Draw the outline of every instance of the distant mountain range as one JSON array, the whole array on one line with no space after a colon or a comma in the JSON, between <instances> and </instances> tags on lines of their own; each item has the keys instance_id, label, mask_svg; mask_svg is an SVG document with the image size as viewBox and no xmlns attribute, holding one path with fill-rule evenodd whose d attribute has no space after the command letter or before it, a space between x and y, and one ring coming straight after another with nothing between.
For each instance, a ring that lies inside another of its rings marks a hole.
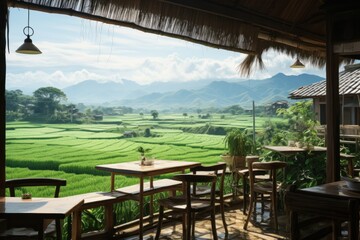
<instances>
[{"instance_id":1,"label":"distant mountain range","mask_svg":"<svg viewBox=\"0 0 360 240\"><path fill-rule=\"evenodd\" d=\"M176 82L162 83L158 82L147 85L141 85L129 80L123 80L121 83L113 82L100 83L93 80L88 80L66 88L62 89L71 103L100 104L110 106L126 106L136 108L142 108L165 109L183 107L191 108L216 107L222 107L237 104L244 107L250 106L253 100L257 105L266 104L274 101L287 99L289 92L303 86L325 79L316 75L302 74L297 76L293 75L289 76L280 73L270 78L261 80L247 80L235 81L234 79L228 80L208 80L188 82Z\"/></svg>"}]
</instances>

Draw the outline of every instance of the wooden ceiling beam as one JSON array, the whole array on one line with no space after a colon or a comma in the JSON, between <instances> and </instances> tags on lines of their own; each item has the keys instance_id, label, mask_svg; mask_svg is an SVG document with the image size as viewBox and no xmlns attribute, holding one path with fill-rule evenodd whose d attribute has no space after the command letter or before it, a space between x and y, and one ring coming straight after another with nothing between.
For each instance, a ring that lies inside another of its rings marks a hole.
<instances>
[{"instance_id":1,"label":"wooden ceiling beam","mask_svg":"<svg viewBox=\"0 0 360 240\"><path fill-rule=\"evenodd\" d=\"M258 36L258 38L266 41L271 41L289 46L310 52L319 52L323 53L324 58L325 56L326 47L324 46L314 44L303 41L300 39L297 40L293 38L290 39L285 36L279 36L273 37L270 35L266 33L260 32Z\"/></svg>"},{"instance_id":2,"label":"wooden ceiling beam","mask_svg":"<svg viewBox=\"0 0 360 240\"><path fill-rule=\"evenodd\" d=\"M296 26L285 21L267 16L262 15L256 12L243 8L237 7L236 9L223 6L215 3L203 0L158 0L160 1L175 5L184 7L220 16L228 18L256 26L267 29L270 29L278 32L292 34L300 37L301 36L321 42L325 42L325 36L320 35L316 33L310 32L298 26Z\"/></svg>"}]
</instances>

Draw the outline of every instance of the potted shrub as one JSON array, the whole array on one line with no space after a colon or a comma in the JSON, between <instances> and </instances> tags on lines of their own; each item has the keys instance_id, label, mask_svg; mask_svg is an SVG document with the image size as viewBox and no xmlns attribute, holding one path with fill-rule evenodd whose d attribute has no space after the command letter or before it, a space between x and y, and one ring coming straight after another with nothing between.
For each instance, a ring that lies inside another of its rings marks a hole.
<instances>
[{"instance_id":1,"label":"potted shrub","mask_svg":"<svg viewBox=\"0 0 360 240\"><path fill-rule=\"evenodd\" d=\"M149 149L146 149L141 146L139 146L137 150L140 154L141 165L144 165L144 163L146 159L145 153L147 153L151 151L151 149L147 148Z\"/></svg>"},{"instance_id":2,"label":"potted shrub","mask_svg":"<svg viewBox=\"0 0 360 240\"><path fill-rule=\"evenodd\" d=\"M246 130L235 129L229 132L228 132L224 140L228 153L224 155L222 155L222 159L228 164L230 169L241 169L245 168L246 164L245 160L246 156L247 155L251 153L253 149L253 143L252 138L248 135L247 130Z\"/></svg>"}]
</instances>

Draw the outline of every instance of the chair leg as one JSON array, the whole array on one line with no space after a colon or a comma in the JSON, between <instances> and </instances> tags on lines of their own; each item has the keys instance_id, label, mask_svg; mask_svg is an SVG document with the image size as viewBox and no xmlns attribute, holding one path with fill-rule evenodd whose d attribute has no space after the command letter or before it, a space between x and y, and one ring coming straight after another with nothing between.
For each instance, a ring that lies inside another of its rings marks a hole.
<instances>
[{"instance_id":1,"label":"chair leg","mask_svg":"<svg viewBox=\"0 0 360 240\"><path fill-rule=\"evenodd\" d=\"M186 225L187 221L186 214L185 212L182 217L182 224L183 232L182 236L183 234L183 239L186 240L187 227Z\"/></svg>"},{"instance_id":2,"label":"chair leg","mask_svg":"<svg viewBox=\"0 0 360 240\"><path fill-rule=\"evenodd\" d=\"M192 235L191 233L193 240L195 237L195 213L192 213Z\"/></svg>"},{"instance_id":3,"label":"chair leg","mask_svg":"<svg viewBox=\"0 0 360 240\"><path fill-rule=\"evenodd\" d=\"M243 213L244 215L248 214L246 212L247 204L248 194L247 185L246 176L243 175L242 177L243 193Z\"/></svg>"},{"instance_id":4,"label":"chair leg","mask_svg":"<svg viewBox=\"0 0 360 240\"><path fill-rule=\"evenodd\" d=\"M215 210L214 208L211 212L211 220L212 230L213 238L214 240L218 240L217 232L216 228L215 217Z\"/></svg>"},{"instance_id":5,"label":"chair leg","mask_svg":"<svg viewBox=\"0 0 360 240\"><path fill-rule=\"evenodd\" d=\"M44 238L44 233L43 229L40 229L38 232L38 238L39 240L43 240Z\"/></svg>"},{"instance_id":6,"label":"chair leg","mask_svg":"<svg viewBox=\"0 0 360 240\"><path fill-rule=\"evenodd\" d=\"M186 215L186 238L184 239L189 240L191 239L191 214L192 216L191 212L188 212Z\"/></svg>"},{"instance_id":7,"label":"chair leg","mask_svg":"<svg viewBox=\"0 0 360 240\"><path fill-rule=\"evenodd\" d=\"M228 230L226 221L225 216L225 211L223 201L223 200L222 198L220 205L220 209L222 217L223 226L225 230L225 237L229 236L228 235Z\"/></svg>"},{"instance_id":8,"label":"chair leg","mask_svg":"<svg viewBox=\"0 0 360 240\"><path fill-rule=\"evenodd\" d=\"M278 232L278 228L277 213L277 202L276 193L275 193L271 195L271 199L272 203L271 204L271 208L273 213L274 223L275 231Z\"/></svg>"},{"instance_id":9,"label":"chair leg","mask_svg":"<svg viewBox=\"0 0 360 240\"><path fill-rule=\"evenodd\" d=\"M60 219L56 219L55 221L56 229L56 239L58 240L62 240L62 236L61 225Z\"/></svg>"},{"instance_id":10,"label":"chair leg","mask_svg":"<svg viewBox=\"0 0 360 240\"><path fill-rule=\"evenodd\" d=\"M251 217L253 210L254 212L254 207L255 197L256 199L255 193L251 193L250 199L249 210L246 221L244 225L244 229L247 230L247 227Z\"/></svg>"},{"instance_id":11,"label":"chair leg","mask_svg":"<svg viewBox=\"0 0 360 240\"><path fill-rule=\"evenodd\" d=\"M160 206L159 209L159 217L157 229L155 239L157 240L159 239L162 226L162 223L164 211L164 207L162 206Z\"/></svg>"}]
</instances>

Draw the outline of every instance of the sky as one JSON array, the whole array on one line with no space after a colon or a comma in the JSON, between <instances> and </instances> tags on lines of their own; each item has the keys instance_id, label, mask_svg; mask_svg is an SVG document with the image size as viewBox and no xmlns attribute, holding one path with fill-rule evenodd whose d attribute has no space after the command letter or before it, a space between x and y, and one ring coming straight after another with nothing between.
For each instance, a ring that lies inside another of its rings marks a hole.
<instances>
[{"instance_id":1,"label":"sky","mask_svg":"<svg viewBox=\"0 0 360 240\"><path fill-rule=\"evenodd\" d=\"M35 31L32 37L33 42L43 53L39 55L27 55L15 53L16 49L21 45L26 37L23 33L23 29L27 24L27 10L10 7L9 40L10 51L7 55L7 89L25 88L30 86L34 88L52 86L60 89L87 80L110 81L119 82L123 79L131 80L141 84L147 84L157 81L167 82L172 81L197 81L207 79L217 79L241 81L245 78L239 75L237 67L247 55L234 52L212 48L181 40L143 32L134 29L105 24L69 16L30 11L30 25ZM262 56L266 67L263 71L257 70L248 78L255 79L266 79L280 72L289 75L298 75L302 73L312 74L325 77L325 69L318 69L303 61L307 68L301 69L292 69L288 67L296 60L288 56L274 51L270 51Z\"/></svg>"}]
</instances>

